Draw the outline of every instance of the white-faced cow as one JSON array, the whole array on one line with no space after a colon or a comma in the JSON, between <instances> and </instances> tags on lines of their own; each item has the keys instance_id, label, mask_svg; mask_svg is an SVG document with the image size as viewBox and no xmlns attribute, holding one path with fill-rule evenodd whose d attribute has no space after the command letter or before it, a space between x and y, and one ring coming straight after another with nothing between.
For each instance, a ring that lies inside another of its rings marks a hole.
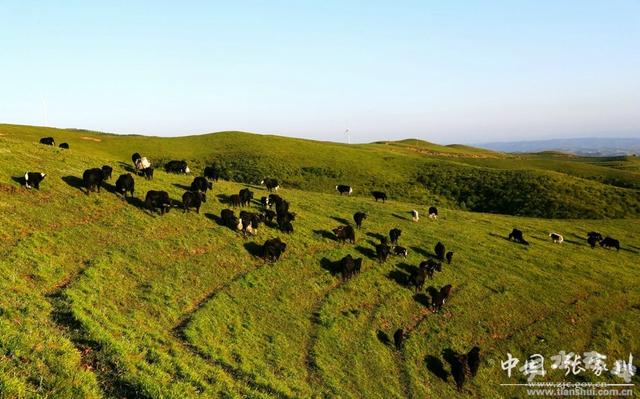
<instances>
[{"instance_id":1,"label":"white-faced cow","mask_svg":"<svg viewBox=\"0 0 640 399\"><path fill-rule=\"evenodd\" d=\"M350 195L353 191L352 187L347 185L342 185L342 184L336 186L336 191L338 191L340 195L347 194L345 195Z\"/></svg>"},{"instance_id":2,"label":"white-faced cow","mask_svg":"<svg viewBox=\"0 0 640 399\"><path fill-rule=\"evenodd\" d=\"M25 187L29 189L33 187L34 188L39 189L39 186L42 181L45 177L46 175L45 173L35 172L26 172L24 176L25 183Z\"/></svg>"},{"instance_id":3,"label":"white-faced cow","mask_svg":"<svg viewBox=\"0 0 640 399\"><path fill-rule=\"evenodd\" d=\"M53 137L44 137L40 139L39 143L41 144L53 146L55 145L55 141Z\"/></svg>"},{"instance_id":4,"label":"white-faced cow","mask_svg":"<svg viewBox=\"0 0 640 399\"><path fill-rule=\"evenodd\" d=\"M412 217L412 219L414 222L418 222L419 220L419 214L417 210L413 210L411 211Z\"/></svg>"},{"instance_id":5,"label":"white-faced cow","mask_svg":"<svg viewBox=\"0 0 640 399\"><path fill-rule=\"evenodd\" d=\"M165 171L168 173L182 173L186 174L191 172L188 166L186 161L182 160L173 160L165 164Z\"/></svg>"},{"instance_id":6,"label":"white-faced cow","mask_svg":"<svg viewBox=\"0 0 640 399\"><path fill-rule=\"evenodd\" d=\"M563 236L557 233L553 233L553 232L549 234L549 236L554 243L562 243L564 240Z\"/></svg>"},{"instance_id":7,"label":"white-faced cow","mask_svg":"<svg viewBox=\"0 0 640 399\"><path fill-rule=\"evenodd\" d=\"M437 207L431 206L428 211L428 217L431 219L437 219L438 213Z\"/></svg>"},{"instance_id":8,"label":"white-faced cow","mask_svg":"<svg viewBox=\"0 0 640 399\"><path fill-rule=\"evenodd\" d=\"M278 181L278 180L270 178L264 178L260 183L260 184L264 184L267 189L268 192L275 191L277 191L280 187Z\"/></svg>"}]
</instances>

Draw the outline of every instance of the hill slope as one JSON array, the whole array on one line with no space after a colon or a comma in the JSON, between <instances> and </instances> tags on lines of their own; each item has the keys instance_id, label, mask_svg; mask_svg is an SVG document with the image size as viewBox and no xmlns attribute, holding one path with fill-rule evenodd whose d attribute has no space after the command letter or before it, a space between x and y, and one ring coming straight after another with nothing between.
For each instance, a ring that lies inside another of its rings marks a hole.
<instances>
[{"instance_id":1,"label":"hill slope","mask_svg":"<svg viewBox=\"0 0 640 399\"><path fill-rule=\"evenodd\" d=\"M475 213L441 208L438 221L411 222L408 211L418 208L424 216L426 205L392 200L383 205L367 197L341 197L331 192L312 192L286 187L279 193L289 200L297 216L293 235L283 235L271 227L260 227L257 237L244 238L214 221L225 206L216 195L235 193L245 184L220 181L199 215L175 210L162 217L145 212L139 200L148 189L164 189L177 200L193 177L156 172L154 181L136 180L136 199L124 202L107 189L87 196L77 181L85 168L109 164L114 166L114 177L125 172L132 147L192 159L211 154L210 143L234 150L287 139L269 138L256 144L254 136L224 135L214 138L189 138L168 145L164 139L79 134L103 141L78 140L75 132L57 133L72 143L70 152L36 144L32 136L1 136L0 179L0 276L0 392L7 397L390 397L455 397L453 380L438 371L440 362L447 373L446 353L481 346L484 358L479 375L465 389L473 397L514 397L523 393L497 384L522 381L522 376L508 381L498 365L508 351L522 359L531 354L597 350L615 360L640 351L636 332L640 326L640 294L637 270L640 248L640 220L549 220ZM453 263L425 284L431 287L453 284L452 296L441 313L432 313L426 305L428 291L417 294L404 286L408 271L429 256L438 240L455 252ZM373 244L392 227L402 228L401 244L409 249L409 256L380 263L372 259ZM357 209L370 214L354 245L334 242L328 230L349 220ZM282 260L270 265L253 256L255 246L276 235L289 244ZM332 274L333 263L346 254L365 257L362 273L345 282ZM622 240L620 252L588 248L583 236L593 229ZM27 169L49 171L40 191L26 189L13 180ZM332 166L331 153L356 150L379 158L383 152L375 144L350 148L327 145L326 154L312 155ZM401 327L411 333L402 350L396 351L383 340ZM523 230L531 243L527 248L504 239L513 226ZM563 233L566 239L562 245L552 244L546 235L551 231ZM258 198L265 193L260 187L250 186Z\"/></svg>"},{"instance_id":2,"label":"hill slope","mask_svg":"<svg viewBox=\"0 0 640 399\"><path fill-rule=\"evenodd\" d=\"M172 159L186 159L196 172L215 161L226 168L228 177L234 181L256 184L266 176L278 178L284 187L321 192L332 192L336 184L348 184L354 187L354 195L369 196L372 190L382 190L395 199L486 212L553 218L616 218L640 215L640 175L633 160L620 160L616 168L592 158L590 162L580 159L534 156L514 156L461 146L440 146L418 140L408 140L359 145L351 145L236 132L229 132L174 138L111 135L92 132L9 125L0 125L0 132L6 140L36 143L41 136L54 136L58 142L70 142L72 152L79 154L89 153L127 162L134 151L149 157L157 167Z\"/></svg>"}]
</instances>

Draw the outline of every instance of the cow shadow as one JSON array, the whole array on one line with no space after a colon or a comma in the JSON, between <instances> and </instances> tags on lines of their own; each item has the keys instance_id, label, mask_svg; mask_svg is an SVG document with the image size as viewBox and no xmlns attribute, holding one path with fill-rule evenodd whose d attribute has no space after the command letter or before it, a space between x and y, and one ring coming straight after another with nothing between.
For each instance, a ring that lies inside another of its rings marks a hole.
<instances>
[{"instance_id":1,"label":"cow shadow","mask_svg":"<svg viewBox=\"0 0 640 399\"><path fill-rule=\"evenodd\" d=\"M498 234L496 233L491 232L487 235L494 237L501 238L507 241L513 241L508 238L508 234L507 236Z\"/></svg>"},{"instance_id":2,"label":"cow shadow","mask_svg":"<svg viewBox=\"0 0 640 399\"><path fill-rule=\"evenodd\" d=\"M377 256L375 250L366 247L360 246L356 246L354 249L366 257L370 259L376 259Z\"/></svg>"},{"instance_id":3,"label":"cow shadow","mask_svg":"<svg viewBox=\"0 0 640 399\"><path fill-rule=\"evenodd\" d=\"M16 176L12 177L12 180L22 186L26 186L26 181L24 177L25 176L15 177Z\"/></svg>"},{"instance_id":4,"label":"cow shadow","mask_svg":"<svg viewBox=\"0 0 640 399\"><path fill-rule=\"evenodd\" d=\"M177 188L189 191L191 190L191 187L186 185L177 183L173 183L172 185Z\"/></svg>"},{"instance_id":5,"label":"cow shadow","mask_svg":"<svg viewBox=\"0 0 640 399\"><path fill-rule=\"evenodd\" d=\"M156 216L148 210L144 201L141 199L137 197L126 197L125 201L130 205L142 211L148 215L154 217Z\"/></svg>"},{"instance_id":6,"label":"cow shadow","mask_svg":"<svg viewBox=\"0 0 640 399\"><path fill-rule=\"evenodd\" d=\"M313 233L319 235L324 238L329 239L333 241L337 241L337 239L334 233L327 230L313 230Z\"/></svg>"},{"instance_id":7,"label":"cow shadow","mask_svg":"<svg viewBox=\"0 0 640 399\"><path fill-rule=\"evenodd\" d=\"M452 349L450 348L445 348L447 349L443 349L442 354L443 359L449 364L450 368L456 363L457 363L457 359L456 358L458 354Z\"/></svg>"},{"instance_id":8,"label":"cow shadow","mask_svg":"<svg viewBox=\"0 0 640 399\"><path fill-rule=\"evenodd\" d=\"M422 293L416 293L413 297L414 300L420 304L428 308L432 307L431 306L431 300L426 294Z\"/></svg>"},{"instance_id":9,"label":"cow shadow","mask_svg":"<svg viewBox=\"0 0 640 399\"><path fill-rule=\"evenodd\" d=\"M127 172L132 173L135 175L138 175L138 171L133 167L129 164L121 161L117 163L119 164L118 165Z\"/></svg>"},{"instance_id":10,"label":"cow shadow","mask_svg":"<svg viewBox=\"0 0 640 399\"><path fill-rule=\"evenodd\" d=\"M367 231L366 236L377 239L377 240L382 241L382 239L387 238L383 234L370 232L368 232Z\"/></svg>"},{"instance_id":11,"label":"cow shadow","mask_svg":"<svg viewBox=\"0 0 640 399\"><path fill-rule=\"evenodd\" d=\"M388 334L381 330L377 330L376 335L377 339L382 343L385 345L391 345L391 340Z\"/></svg>"},{"instance_id":12,"label":"cow shadow","mask_svg":"<svg viewBox=\"0 0 640 399\"><path fill-rule=\"evenodd\" d=\"M398 284L403 287L407 287L409 280L409 275L397 269L394 269L388 273L386 277L391 280L395 281Z\"/></svg>"},{"instance_id":13,"label":"cow shadow","mask_svg":"<svg viewBox=\"0 0 640 399\"><path fill-rule=\"evenodd\" d=\"M216 197L218 198L218 202L222 203L223 204L229 204L231 203L230 198L230 196L226 194L224 194L220 193L222 194L217 194Z\"/></svg>"},{"instance_id":14,"label":"cow shadow","mask_svg":"<svg viewBox=\"0 0 640 399\"><path fill-rule=\"evenodd\" d=\"M427 355L424 359L426 366L426 368L438 378L445 382L447 382L449 374L445 369L443 363L440 359L436 357L431 355Z\"/></svg>"},{"instance_id":15,"label":"cow shadow","mask_svg":"<svg viewBox=\"0 0 640 399\"><path fill-rule=\"evenodd\" d=\"M405 262L402 262L397 264L397 267L410 275L413 273L417 273L418 271L418 267L409 264Z\"/></svg>"},{"instance_id":16,"label":"cow shadow","mask_svg":"<svg viewBox=\"0 0 640 399\"><path fill-rule=\"evenodd\" d=\"M76 176L68 175L70 176L65 176L61 178L66 184L72 187L77 189L86 194L88 193L85 189L84 184L84 180Z\"/></svg>"},{"instance_id":17,"label":"cow shadow","mask_svg":"<svg viewBox=\"0 0 640 399\"><path fill-rule=\"evenodd\" d=\"M640 251L631 249L624 247L621 246L620 249L620 251L623 251L632 253L636 254L640 253Z\"/></svg>"},{"instance_id":18,"label":"cow shadow","mask_svg":"<svg viewBox=\"0 0 640 399\"><path fill-rule=\"evenodd\" d=\"M262 257L262 246L254 242L247 242L243 245L246 251L251 255L255 257Z\"/></svg>"},{"instance_id":19,"label":"cow shadow","mask_svg":"<svg viewBox=\"0 0 640 399\"><path fill-rule=\"evenodd\" d=\"M435 254L428 251L422 248L414 246L411 246L410 249L416 253L424 257L428 258L437 259L437 257Z\"/></svg>"},{"instance_id":20,"label":"cow shadow","mask_svg":"<svg viewBox=\"0 0 640 399\"><path fill-rule=\"evenodd\" d=\"M207 219L214 221L217 225L222 226L223 226L222 219L217 215L210 213L206 213L204 214Z\"/></svg>"},{"instance_id":21,"label":"cow shadow","mask_svg":"<svg viewBox=\"0 0 640 399\"><path fill-rule=\"evenodd\" d=\"M115 194L116 192L116 186L110 183L104 182L102 184L102 188L108 192L112 194Z\"/></svg>"},{"instance_id":22,"label":"cow shadow","mask_svg":"<svg viewBox=\"0 0 640 399\"><path fill-rule=\"evenodd\" d=\"M347 219L339 217L333 216L330 218L344 225L350 225L350 223Z\"/></svg>"},{"instance_id":23,"label":"cow shadow","mask_svg":"<svg viewBox=\"0 0 640 399\"><path fill-rule=\"evenodd\" d=\"M325 257L323 257L320 262L320 266L324 269L328 271L333 276L337 275L340 271L340 262L338 261L333 261Z\"/></svg>"},{"instance_id":24,"label":"cow shadow","mask_svg":"<svg viewBox=\"0 0 640 399\"><path fill-rule=\"evenodd\" d=\"M412 220L406 217L396 213L392 213L392 216L396 217L396 218L408 221L410 220Z\"/></svg>"}]
</instances>

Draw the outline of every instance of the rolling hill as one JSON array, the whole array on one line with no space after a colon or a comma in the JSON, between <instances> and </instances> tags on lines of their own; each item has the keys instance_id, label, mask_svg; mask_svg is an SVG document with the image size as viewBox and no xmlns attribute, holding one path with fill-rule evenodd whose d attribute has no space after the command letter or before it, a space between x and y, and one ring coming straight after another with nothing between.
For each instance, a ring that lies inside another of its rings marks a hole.
<instances>
[{"instance_id":1,"label":"rolling hill","mask_svg":"<svg viewBox=\"0 0 640 399\"><path fill-rule=\"evenodd\" d=\"M515 156L463 147L446 147L415 141L347 145L232 132L174 138L111 135L93 132L0 124L0 364L0 396L9 398L36 397L74 398L125 397L158 398L213 397L238 398L366 398L453 397L457 395L447 360L450 353L467 351L476 344L482 348L483 359L478 376L464 387L467 397L520 397L524 391L498 384L526 380L520 374L509 381L499 365L509 352L524 360L530 354L596 350L618 360L640 352L640 279L637 272L640 250L637 166L634 159L585 159L546 154ZM216 182L200 215L175 209L163 216L146 212L141 200L148 189L162 189L178 200L194 176L165 174L159 167L152 181L136 178L136 199L124 201L114 194L111 180L100 193L86 194L79 181L84 169L108 164L114 167L114 178L130 169L130 155L137 150L157 164L170 159L187 159L195 173L214 160L226 168L230 180ZM245 237L216 223L225 196L248 186L258 198L267 192L254 184L267 175L281 179L280 192L297 215L291 236L271 227L261 225L256 236ZM405 285L409 271L431 255L438 240L455 253L453 261L425 285L437 288L452 283L452 296L439 314L429 310L429 290L416 293ZM399 243L410 250L407 258L393 257L383 264L373 259L374 244L394 226L403 230ZM334 241L329 230L350 221L358 209L369 214L353 245ZM287 242L287 251L277 263L266 263L256 256L256 247L272 236ZM363 271L345 282L335 274L335 263L347 254L364 258ZM586 246L585 234L593 229L621 240L619 252ZM18 180L27 170L48 172L40 191L22 188ZM70 143L70 151L36 144L45 135ZM400 351L386 341L398 327L409 333ZM505 239L514 226L523 230L531 245L524 246ZM332 188L340 182L354 185L355 196L339 197ZM374 202L367 191L381 188L391 195L386 204ZM437 221L426 219L426 206L441 205ZM585 374L567 379L575 381L614 381ZM547 236L552 230L565 236L564 244L553 244ZM424 215L417 224L410 220L412 208ZM527 217L542 208L545 218ZM551 195L551 201L538 200L535 196Z\"/></svg>"}]
</instances>

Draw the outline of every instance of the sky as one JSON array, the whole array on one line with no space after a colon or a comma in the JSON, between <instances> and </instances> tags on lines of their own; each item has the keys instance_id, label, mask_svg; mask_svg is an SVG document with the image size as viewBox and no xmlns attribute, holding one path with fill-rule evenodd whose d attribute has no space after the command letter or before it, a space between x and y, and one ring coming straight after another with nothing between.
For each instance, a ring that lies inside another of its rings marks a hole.
<instances>
[{"instance_id":1,"label":"sky","mask_svg":"<svg viewBox=\"0 0 640 399\"><path fill-rule=\"evenodd\" d=\"M81 128L111 132L171 136L237 130L345 142L348 127L352 142L417 138L444 144L564 137L640 137L640 0L512 1L359 1L355 0L283 1L55 1L1 0L0 9L0 123L9 123Z\"/></svg>"}]
</instances>

